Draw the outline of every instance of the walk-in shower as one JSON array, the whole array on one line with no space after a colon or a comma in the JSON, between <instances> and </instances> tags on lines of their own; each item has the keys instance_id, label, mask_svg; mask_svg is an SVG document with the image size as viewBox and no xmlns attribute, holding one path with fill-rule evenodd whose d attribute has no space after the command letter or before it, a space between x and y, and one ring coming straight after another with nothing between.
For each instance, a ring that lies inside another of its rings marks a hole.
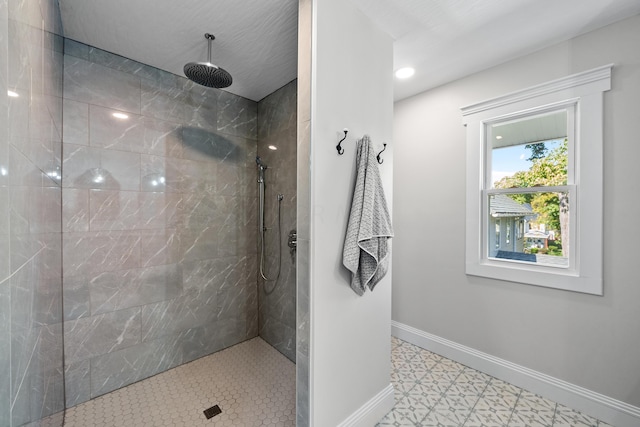
<instances>
[{"instance_id":1,"label":"walk-in shower","mask_svg":"<svg viewBox=\"0 0 640 427\"><path fill-rule=\"evenodd\" d=\"M268 294L272 293L277 285L281 272L282 250L281 225L281 207L283 198L283 194L277 194L276 198L278 203L277 214L277 232L275 237L278 239L278 253L277 272L273 278L269 278L265 272L266 254L266 232L271 229L266 227L265 220L265 192L266 188L265 175L268 167L258 155L255 160L258 167L258 172L259 212L259 229L258 229L260 241L259 258L259 270L260 276L264 281L264 291ZM266 282L273 282L273 285L268 290Z\"/></svg>"}]
</instances>

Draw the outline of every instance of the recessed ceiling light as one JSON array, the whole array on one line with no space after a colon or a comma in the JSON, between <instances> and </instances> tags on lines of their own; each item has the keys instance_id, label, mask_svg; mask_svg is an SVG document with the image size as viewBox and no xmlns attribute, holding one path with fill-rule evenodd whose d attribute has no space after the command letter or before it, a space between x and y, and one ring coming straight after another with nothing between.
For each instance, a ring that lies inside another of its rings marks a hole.
<instances>
[{"instance_id":1,"label":"recessed ceiling light","mask_svg":"<svg viewBox=\"0 0 640 427\"><path fill-rule=\"evenodd\" d=\"M7 93L8 96L11 97L19 97L19 94L17 92L10 90L8 90Z\"/></svg>"},{"instance_id":2,"label":"recessed ceiling light","mask_svg":"<svg viewBox=\"0 0 640 427\"><path fill-rule=\"evenodd\" d=\"M113 116L119 119L127 119L130 117L126 114L117 112L112 114Z\"/></svg>"},{"instance_id":3,"label":"recessed ceiling light","mask_svg":"<svg viewBox=\"0 0 640 427\"><path fill-rule=\"evenodd\" d=\"M277 150L277 147L274 145L270 145L267 147L271 150Z\"/></svg>"},{"instance_id":4,"label":"recessed ceiling light","mask_svg":"<svg viewBox=\"0 0 640 427\"><path fill-rule=\"evenodd\" d=\"M403 79L408 78L414 75L415 71L416 70L410 67L406 67L404 68L399 69L395 72L395 76L400 79Z\"/></svg>"},{"instance_id":5,"label":"recessed ceiling light","mask_svg":"<svg viewBox=\"0 0 640 427\"><path fill-rule=\"evenodd\" d=\"M501 140L503 137L499 135L497 135L496 138L497 140Z\"/></svg>"}]
</instances>

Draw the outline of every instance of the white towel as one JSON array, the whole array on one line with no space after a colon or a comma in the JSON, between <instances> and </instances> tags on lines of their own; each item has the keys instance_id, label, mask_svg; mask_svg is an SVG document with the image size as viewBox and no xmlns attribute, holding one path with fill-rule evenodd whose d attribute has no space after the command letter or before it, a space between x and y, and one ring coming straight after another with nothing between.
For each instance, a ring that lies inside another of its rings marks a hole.
<instances>
[{"instance_id":1,"label":"white towel","mask_svg":"<svg viewBox=\"0 0 640 427\"><path fill-rule=\"evenodd\" d=\"M343 265L352 272L351 288L359 295L363 295L367 286L372 290L375 286L384 276L388 269L389 250L388 241L393 235L389 211L384 194L374 150L371 145L370 138L366 135L357 142L356 167L357 172L356 181L343 252Z\"/></svg>"}]
</instances>

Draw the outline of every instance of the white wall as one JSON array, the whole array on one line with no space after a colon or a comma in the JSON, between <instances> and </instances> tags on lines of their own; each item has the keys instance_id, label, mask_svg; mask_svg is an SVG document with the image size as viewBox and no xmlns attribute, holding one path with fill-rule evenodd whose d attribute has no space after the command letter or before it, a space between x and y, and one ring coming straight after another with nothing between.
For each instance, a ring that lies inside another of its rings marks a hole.
<instances>
[{"instance_id":1,"label":"white wall","mask_svg":"<svg viewBox=\"0 0 640 427\"><path fill-rule=\"evenodd\" d=\"M394 135L395 148L394 205L395 214L393 320L608 396L640 408L640 281L638 273L640 234L637 218L640 211L640 195L638 191L640 152L640 15L566 42L426 92L395 104ZM613 62L612 91L605 92L604 219L604 297L465 276L465 131L459 107Z\"/></svg>"},{"instance_id":2,"label":"white wall","mask_svg":"<svg viewBox=\"0 0 640 427\"><path fill-rule=\"evenodd\" d=\"M342 266L342 253L355 176L355 139L367 133L381 150L383 142L391 142L393 113L392 64L392 40L369 21L350 1L339 0L312 1L311 111L309 188L310 192L310 235L304 235L304 224L300 225L299 241L303 250L308 242L310 257L310 336L311 414L312 424L318 427L344 425L371 425L393 407L393 394L376 406L368 408L375 420L364 417L358 422L354 414L375 397L390 388L391 272L372 291L359 298L351 289L349 272ZM389 203L392 203L392 150L387 148L381 170ZM335 149L338 134L345 126L350 129L349 136L343 144L346 153L340 157ZM299 194L305 191L302 178L299 182ZM300 85L305 86L305 77L300 77ZM298 150L305 153L304 146Z\"/></svg>"}]
</instances>

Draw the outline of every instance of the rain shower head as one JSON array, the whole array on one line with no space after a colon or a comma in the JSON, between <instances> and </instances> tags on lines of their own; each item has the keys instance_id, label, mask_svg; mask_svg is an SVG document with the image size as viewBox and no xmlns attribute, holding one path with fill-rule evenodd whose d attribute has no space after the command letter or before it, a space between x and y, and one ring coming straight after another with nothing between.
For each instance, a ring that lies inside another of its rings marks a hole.
<instances>
[{"instance_id":1,"label":"rain shower head","mask_svg":"<svg viewBox=\"0 0 640 427\"><path fill-rule=\"evenodd\" d=\"M211 43L216 37L206 32L205 37L208 41L208 62L190 62L184 66L184 72L187 78L201 85L216 88L224 88L230 86L233 81L232 76L225 70L211 63Z\"/></svg>"}]
</instances>

